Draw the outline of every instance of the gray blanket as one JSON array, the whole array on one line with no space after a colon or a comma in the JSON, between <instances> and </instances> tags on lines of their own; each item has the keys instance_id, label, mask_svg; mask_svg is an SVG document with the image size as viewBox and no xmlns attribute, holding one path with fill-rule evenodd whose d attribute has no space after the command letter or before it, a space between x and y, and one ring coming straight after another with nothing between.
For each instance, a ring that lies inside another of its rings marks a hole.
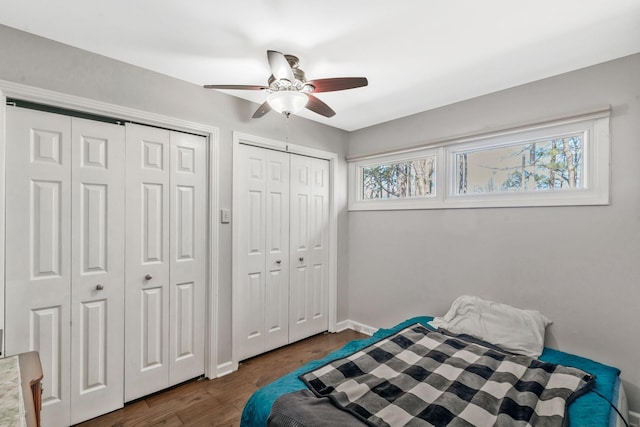
<instances>
[{"instance_id":1,"label":"gray blanket","mask_svg":"<svg viewBox=\"0 0 640 427\"><path fill-rule=\"evenodd\" d=\"M322 426L333 427L341 426L360 427L365 427L366 425L349 413L337 408L328 398L318 398L310 390L301 390L285 394L278 398L272 407L268 422L268 427L318 427Z\"/></svg>"}]
</instances>

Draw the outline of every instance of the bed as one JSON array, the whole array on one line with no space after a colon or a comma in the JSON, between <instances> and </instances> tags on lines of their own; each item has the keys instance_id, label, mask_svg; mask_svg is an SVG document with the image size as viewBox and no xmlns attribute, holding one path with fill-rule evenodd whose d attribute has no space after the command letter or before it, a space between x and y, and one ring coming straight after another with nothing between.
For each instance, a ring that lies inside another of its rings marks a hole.
<instances>
[{"instance_id":1,"label":"bed","mask_svg":"<svg viewBox=\"0 0 640 427\"><path fill-rule=\"evenodd\" d=\"M353 341L323 358L311 362L256 391L251 397L244 408L241 421L242 427L270 426L337 425L362 426L368 425L351 413L337 408L326 398L319 398L309 391L301 376L324 367L331 362L344 358L416 325L433 329L430 324L434 317L422 316L409 319L389 329L380 329L370 338ZM626 398L620 382L618 369L584 358L545 347L538 359L541 361L576 368L594 376L592 384L569 405L567 416L570 426L577 427L594 426L621 426L625 425L613 405L627 417L627 407Z\"/></svg>"}]
</instances>

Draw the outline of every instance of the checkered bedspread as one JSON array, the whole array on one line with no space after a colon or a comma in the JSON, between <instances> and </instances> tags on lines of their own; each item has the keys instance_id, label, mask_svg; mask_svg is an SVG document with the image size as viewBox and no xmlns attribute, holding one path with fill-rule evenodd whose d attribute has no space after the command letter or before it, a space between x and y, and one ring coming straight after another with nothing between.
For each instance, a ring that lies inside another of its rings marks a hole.
<instances>
[{"instance_id":1,"label":"checkered bedspread","mask_svg":"<svg viewBox=\"0 0 640 427\"><path fill-rule=\"evenodd\" d=\"M563 426L568 403L593 386L595 378L581 370L543 362L536 359L502 352L484 345L430 330L421 325L416 324L347 357L332 362L300 377L318 397L327 396L339 407L353 414L366 423L376 426Z\"/></svg>"}]
</instances>

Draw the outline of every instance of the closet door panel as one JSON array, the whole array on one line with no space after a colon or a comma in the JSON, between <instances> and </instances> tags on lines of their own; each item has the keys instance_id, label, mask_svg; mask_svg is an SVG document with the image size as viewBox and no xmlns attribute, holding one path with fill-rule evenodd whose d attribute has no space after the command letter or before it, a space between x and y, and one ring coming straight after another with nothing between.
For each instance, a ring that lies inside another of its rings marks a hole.
<instances>
[{"instance_id":1,"label":"closet door panel","mask_svg":"<svg viewBox=\"0 0 640 427\"><path fill-rule=\"evenodd\" d=\"M236 305L238 309L237 322L238 330L235 334L238 357L241 360L262 353L265 345L264 326L265 301L266 219L266 151L245 145L240 145L238 149L239 160L238 165L240 178L237 186L238 196L238 211L234 213L239 225L239 235L237 239L239 247L238 268L238 280L236 294L239 301Z\"/></svg>"},{"instance_id":2,"label":"closet door panel","mask_svg":"<svg viewBox=\"0 0 640 427\"><path fill-rule=\"evenodd\" d=\"M266 210L265 214L266 250L265 259L266 263L265 294L265 318L263 319L265 331L265 352L287 344L289 340L288 316L289 296L289 274L288 265L289 243L289 155L281 152L266 150Z\"/></svg>"},{"instance_id":3,"label":"closet door panel","mask_svg":"<svg viewBox=\"0 0 640 427\"><path fill-rule=\"evenodd\" d=\"M207 210L207 200L206 141L204 137L175 132L171 132L170 141L170 176L171 194L170 207L170 337L169 341L170 373L170 386L204 374L204 346L206 286L207 228L206 218Z\"/></svg>"},{"instance_id":4,"label":"closet door panel","mask_svg":"<svg viewBox=\"0 0 640 427\"><path fill-rule=\"evenodd\" d=\"M170 290L169 278L170 264L169 246L170 188L170 131L132 124L126 124L126 240L127 262L125 276L125 385L124 389L125 401L129 401L168 387L170 363L169 350L169 312Z\"/></svg>"},{"instance_id":5,"label":"closet door panel","mask_svg":"<svg viewBox=\"0 0 640 427\"><path fill-rule=\"evenodd\" d=\"M309 247L310 251L312 294L308 302L308 310L316 326L316 333L328 329L328 294L329 272L329 230L330 226L329 209L329 161L319 159L311 159L312 186L310 221L310 236Z\"/></svg>"},{"instance_id":6,"label":"closet door panel","mask_svg":"<svg viewBox=\"0 0 640 427\"><path fill-rule=\"evenodd\" d=\"M42 423L51 426L70 425L69 403L70 397L70 325L71 255L70 251L71 203L71 120L65 116L13 107L6 107L6 260L6 334L5 347L7 356L33 350L39 351L44 374L42 401Z\"/></svg>"},{"instance_id":7,"label":"closet door panel","mask_svg":"<svg viewBox=\"0 0 640 427\"><path fill-rule=\"evenodd\" d=\"M237 293L239 312L238 319L239 329L237 346L240 360L256 355L288 343L288 297L289 275L288 271L289 217L289 154L243 145L238 148L240 158L239 165L241 177L238 184L239 200L237 219L240 224L238 274L239 280Z\"/></svg>"},{"instance_id":8,"label":"closet door panel","mask_svg":"<svg viewBox=\"0 0 640 427\"><path fill-rule=\"evenodd\" d=\"M309 238L310 229L311 189L311 158L295 155L291 155L291 234L290 238L291 256L290 309L290 342L296 341L311 334L310 329L311 318L308 308L309 294L311 290Z\"/></svg>"},{"instance_id":9,"label":"closet door panel","mask_svg":"<svg viewBox=\"0 0 640 427\"><path fill-rule=\"evenodd\" d=\"M123 406L124 320L124 199L125 183L124 179L125 131L124 126L72 118L72 206L71 313L72 320L71 353L71 423L78 423Z\"/></svg>"},{"instance_id":10,"label":"closet door panel","mask_svg":"<svg viewBox=\"0 0 640 427\"><path fill-rule=\"evenodd\" d=\"M58 415L58 409L63 413L67 412L68 398L65 388L68 387L68 362L64 360L65 352L63 344L66 340L66 332L62 326L62 318L64 314L64 308L61 304L53 307L34 308L30 310L29 332L24 336L30 340L31 346L26 351L39 351L43 372L49 372L48 380L42 384L42 397L43 409L46 403L51 409L47 411L48 415L44 418L55 424L59 424L61 419ZM24 351L8 351L7 354L20 353ZM8 323L7 333L10 327ZM60 408L55 408L59 404Z\"/></svg>"},{"instance_id":11,"label":"closet door panel","mask_svg":"<svg viewBox=\"0 0 640 427\"><path fill-rule=\"evenodd\" d=\"M329 197L329 161L295 155L291 155L291 251L290 314L290 343L328 329L328 259Z\"/></svg>"}]
</instances>

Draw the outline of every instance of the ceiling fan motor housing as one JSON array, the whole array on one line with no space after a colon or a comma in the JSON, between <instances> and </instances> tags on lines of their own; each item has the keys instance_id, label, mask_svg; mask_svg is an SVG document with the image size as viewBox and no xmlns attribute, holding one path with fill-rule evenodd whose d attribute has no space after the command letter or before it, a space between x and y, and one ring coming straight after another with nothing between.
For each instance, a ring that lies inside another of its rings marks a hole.
<instances>
[{"instance_id":1,"label":"ceiling fan motor housing","mask_svg":"<svg viewBox=\"0 0 640 427\"><path fill-rule=\"evenodd\" d=\"M306 77L304 71L299 68L299 58L293 55L284 55L291 68L295 80L292 83L285 79L277 79L272 75L269 77L268 82L269 89L274 92L279 91L288 90L295 91L312 92L314 88L312 85L306 83Z\"/></svg>"}]
</instances>

